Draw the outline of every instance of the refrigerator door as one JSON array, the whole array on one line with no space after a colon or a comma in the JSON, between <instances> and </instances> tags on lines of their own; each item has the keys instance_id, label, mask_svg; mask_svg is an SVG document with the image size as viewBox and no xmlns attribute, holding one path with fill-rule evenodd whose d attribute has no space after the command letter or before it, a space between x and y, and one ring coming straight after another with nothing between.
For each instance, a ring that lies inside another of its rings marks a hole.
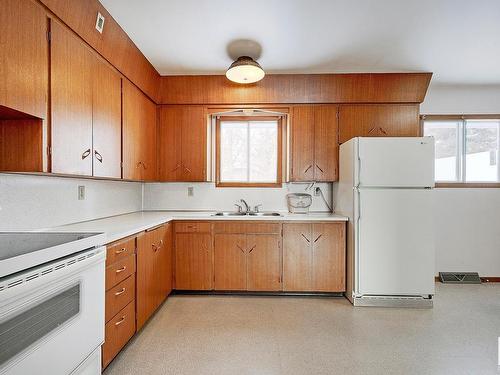
<instances>
[{"instance_id":1,"label":"refrigerator door","mask_svg":"<svg viewBox=\"0 0 500 375\"><path fill-rule=\"evenodd\" d=\"M357 254L357 295L394 295L409 296L434 294L435 258L432 212L433 202L433 189L359 189L359 210Z\"/></svg>"},{"instance_id":2,"label":"refrigerator door","mask_svg":"<svg viewBox=\"0 0 500 375\"><path fill-rule=\"evenodd\" d=\"M358 140L358 162L359 164L356 185L360 187L434 187L434 139L431 137L401 137L403 138L392 137L368 138L360 137Z\"/></svg>"}]
</instances>

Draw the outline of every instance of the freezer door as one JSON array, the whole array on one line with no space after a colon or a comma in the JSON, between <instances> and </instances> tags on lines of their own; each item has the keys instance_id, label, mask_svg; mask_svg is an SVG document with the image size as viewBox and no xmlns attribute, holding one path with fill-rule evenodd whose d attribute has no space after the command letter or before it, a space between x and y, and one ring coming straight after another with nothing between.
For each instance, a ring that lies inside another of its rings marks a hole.
<instances>
[{"instance_id":1,"label":"freezer door","mask_svg":"<svg viewBox=\"0 0 500 375\"><path fill-rule=\"evenodd\" d=\"M425 295L434 294L435 257L432 213L433 189L359 189L359 210L357 258L357 267L358 295Z\"/></svg>"},{"instance_id":2,"label":"freezer door","mask_svg":"<svg viewBox=\"0 0 500 375\"><path fill-rule=\"evenodd\" d=\"M357 179L357 186L364 187L434 187L434 139L431 137L404 137L400 138L392 137L368 138L360 137L358 144L358 161L359 165Z\"/></svg>"}]
</instances>

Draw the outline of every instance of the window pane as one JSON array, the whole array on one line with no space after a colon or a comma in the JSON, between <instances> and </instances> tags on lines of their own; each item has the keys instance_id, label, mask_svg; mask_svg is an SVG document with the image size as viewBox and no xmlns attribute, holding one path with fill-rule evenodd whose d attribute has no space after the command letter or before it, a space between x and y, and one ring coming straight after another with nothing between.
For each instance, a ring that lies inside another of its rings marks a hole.
<instances>
[{"instance_id":1,"label":"window pane","mask_svg":"<svg viewBox=\"0 0 500 375\"><path fill-rule=\"evenodd\" d=\"M496 120L467 120L466 123L466 181L477 182L494 182L499 181L499 177L498 173L499 169L498 163L499 159L499 127L500 121Z\"/></svg>"},{"instance_id":2,"label":"window pane","mask_svg":"<svg viewBox=\"0 0 500 375\"><path fill-rule=\"evenodd\" d=\"M424 136L433 136L435 140L435 181L459 181L459 172L460 160L458 156L458 145L460 122L458 121L424 121Z\"/></svg>"},{"instance_id":3,"label":"window pane","mask_svg":"<svg viewBox=\"0 0 500 375\"><path fill-rule=\"evenodd\" d=\"M220 125L220 182L275 183L277 179L278 145L278 121L256 121L222 121Z\"/></svg>"},{"instance_id":4,"label":"window pane","mask_svg":"<svg viewBox=\"0 0 500 375\"><path fill-rule=\"evenodd\" d=\"M220 129L220 175L221 181L230 182L239 182L248 180L248 122L221 122Z\"/></svg>"}]
</instances>

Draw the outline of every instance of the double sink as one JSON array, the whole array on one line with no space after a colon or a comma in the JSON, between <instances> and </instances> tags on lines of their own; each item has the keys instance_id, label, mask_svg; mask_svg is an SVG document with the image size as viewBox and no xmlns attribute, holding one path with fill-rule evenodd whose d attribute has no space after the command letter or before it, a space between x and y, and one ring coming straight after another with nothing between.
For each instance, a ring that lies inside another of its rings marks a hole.
<instances>
[{"instance_id":1,"label":"double sink","mask_svg":"<svg viewBox=\"0 0 500 375\"><path fill-rule=\"evenodd\" d=\"M264 216L271 216L278 217L283 216L279 213L275 212L218 212L212 215L215 216Z\"/></svg>"}]
</instances>

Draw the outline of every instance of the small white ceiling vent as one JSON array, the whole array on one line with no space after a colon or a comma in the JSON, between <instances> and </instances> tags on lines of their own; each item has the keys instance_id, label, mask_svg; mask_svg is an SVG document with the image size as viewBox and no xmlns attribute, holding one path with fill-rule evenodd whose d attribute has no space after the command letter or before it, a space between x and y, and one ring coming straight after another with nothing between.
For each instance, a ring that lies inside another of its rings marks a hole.
<instances>
[{"instance_id":1,"label":"small white ceiling vent","mask_svg":"<svg viewBox=\"0 0 500 375\"><path fill-rule=\"evenodd\" d=\"M102 34L104 26L105 19L103 15L99 12L97 14L96 26L95 26L97 31Z\"/></svg>"}]
</instances>

